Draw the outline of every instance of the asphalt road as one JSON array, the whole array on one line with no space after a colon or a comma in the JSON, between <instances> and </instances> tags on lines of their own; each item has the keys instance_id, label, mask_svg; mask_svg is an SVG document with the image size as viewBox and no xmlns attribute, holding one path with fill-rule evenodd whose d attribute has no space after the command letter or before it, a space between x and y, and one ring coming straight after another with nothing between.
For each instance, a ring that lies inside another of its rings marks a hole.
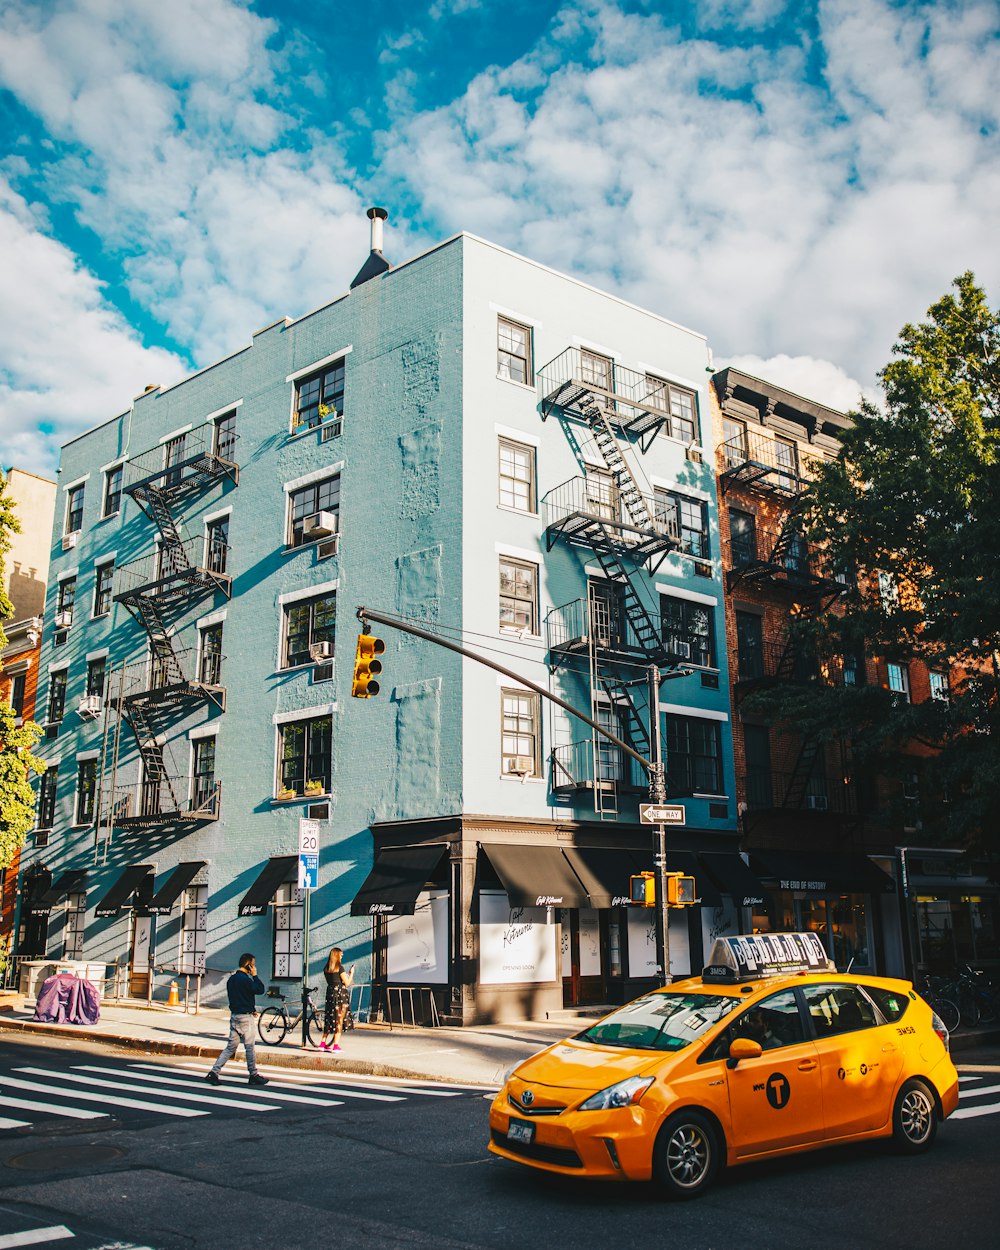
<instances>
[{"instance_id":1,"label":"asphalt road","mask_svg":"<svg viewBox=\"0 0 1000 1250\"><path fill-rule=\"evenodd\" d=\"M361 1078L323 1081L292 1074L252 1093L235 1061L217 1090L202 1081L203 1064L44 1040L3 1045L0 1057L0 1198L0 1247L49 1244L84 1250L150 1247L154 1250L299 1250L375 1247L405 1250L463 1247L496 1250L682 1245L687 1250L831 1250L932 1245L959 1237L969 1246L994 1244L1000 1207L994 1162L1000 1145L1000 1068L995 1055L962 1056L961 1063L988 1068L969 1075L968 1088L985 1091L963 1100L963 1107L987 1110L943 1125L933 1151L914 1159L897 1157L881 1144L841 1148L733 1170L701 1200L686 1204L664 1203L645 1185L597 1185L536 1176L486 1154L488 1100L481 1091Z\"/></svg>"}]
</instances>

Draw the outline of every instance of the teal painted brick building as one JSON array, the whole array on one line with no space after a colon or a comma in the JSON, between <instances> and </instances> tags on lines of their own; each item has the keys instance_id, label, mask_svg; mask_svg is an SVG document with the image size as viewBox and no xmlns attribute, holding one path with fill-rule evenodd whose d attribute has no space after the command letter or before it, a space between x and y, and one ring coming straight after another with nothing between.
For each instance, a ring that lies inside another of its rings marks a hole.
<instances>
[{"instance_id":1,"label":"teal painted brick building","mask_svg":"<svg viewBox=\"0 0 1000 1250\"><path fill-rule=\"evenodd\" d=\"M297 876L300 822L318 822L319 884L309 897L311 974L335 943L356 966L360 1007L472 1020L520 1018L569 1003L623 999L658 975L649 913L624 905L630 874L652 868L651 831L637 822L645 772L580 722L515 679L387 627L379 696L351 699L358 605L412 621L481 653L568 701L648 756L652 741L646 675L652 662L664 673L659 705L670 797L685 804L687 825L670 833L669 865L696 874L702 904L670 917L672 972L696 968L711 936L740 930L742 905L706 349L703 336L466 233L392 269L382 258L376 215L371 256L349 293L313 313L259 330L247 348L167 389L152 387L126 411L67 444L62 451L40 680L45 762L34 843L22 859L20 952L118 965L122 984L145 997L148 967L203 974L202 1001L216 1001L240 951L253 948L264 976L291 983L303 975L304 907Z\"/></svg>"}]
</instances>

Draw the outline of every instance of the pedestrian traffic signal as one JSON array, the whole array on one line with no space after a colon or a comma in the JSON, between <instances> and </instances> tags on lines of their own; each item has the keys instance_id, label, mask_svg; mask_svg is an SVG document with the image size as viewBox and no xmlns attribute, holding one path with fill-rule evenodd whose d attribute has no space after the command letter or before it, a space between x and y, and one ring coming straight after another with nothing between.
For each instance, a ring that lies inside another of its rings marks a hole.
<instances>
[{"instance_id":1,"label":"pedestrian traffic signal","mask_svg":"<svg viewBox=\"0 0 1000 1250\"><path fill-rule=\"evenodd\" d=\"M367 634L359 634L357 642L351 697L366 698L379 694L380 687L376 677L382 672L382 664L376 657L384 653L385 647L383 640Z\"/></svg>"},{"instance_id":2,"label":"pedestrian traffic signal","mask_svg":"<svg viewBox=\"0 0 1000 1250\"><path fill-rule=\"evenodd\" d=\"M635 905L650 907L655 906L655 875L650 872L645 872L630 877L630 902Z\"/></svg>"},{"instance_id":3,"label":"pedestrian traffic signal","mask_svg":"<svg viewBox=\"0 0 1000 1250\"><path fill-rule=\"evenodd\" d=\"M667 875L667 901L670 906L685 906L694 904L696 900L695 878L677 873L673 873Z\"/></svg>"}]
</instances>

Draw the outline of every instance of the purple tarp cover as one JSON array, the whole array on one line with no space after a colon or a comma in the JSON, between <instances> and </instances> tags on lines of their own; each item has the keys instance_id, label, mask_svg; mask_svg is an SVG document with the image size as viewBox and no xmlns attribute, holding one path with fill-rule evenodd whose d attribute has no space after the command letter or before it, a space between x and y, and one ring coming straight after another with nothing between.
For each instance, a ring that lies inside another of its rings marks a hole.
<instances>
[{"instance_id":1,"label":"purple tarp cover","mask_svg":"<svg viewBox=\"0 0 1000 1250\"><path fill-rule=\"evenodd\" d=\"M98 993L90 982L69 973L62 973L47 977L37 998L34 1020L53 1023L64 1022L75 1024L96 1024L100 1015Z\"/></svg>"}]
</instances>

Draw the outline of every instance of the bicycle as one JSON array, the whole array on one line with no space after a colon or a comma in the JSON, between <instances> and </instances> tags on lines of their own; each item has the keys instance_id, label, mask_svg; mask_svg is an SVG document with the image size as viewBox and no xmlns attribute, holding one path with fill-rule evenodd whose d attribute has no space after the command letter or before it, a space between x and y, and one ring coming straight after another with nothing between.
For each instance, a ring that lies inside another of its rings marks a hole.
<instances>
[{"instance_id":1,"label":"bicycle","mask_svg":"<svg viewBox=\"0 0 1000 1250\"><path fill-rule=\"evenodd\" d=\"M302 1004L295 1015L291 1016L285 1001L286 996L277 986L271 986L267 992L267 997L279 999L280 1005L265 1008L259 1015L257 1029L261 1040L268 1044L275 1045L281 1044L289 1031L302 1021ZM318 1046L324 1035L324 1012L313 1003L311 996L318 987L304 987L304 1003L306 1014L308 1041L314 1046ZM355 1024L352 1012L348 1007L341 1026L344 1032L354 1028Z\"/></svg>"},{"instance_id":2,"label":"bicycle","mask_svg":"<svg viewBox=\"0 0 1000 1250\"><path fill-rule=\"evenodd\" d=\"M924 1000L938 1016L949 1034L956 1032L961 1024L962 1016L958 1005L943 994L931 978L925 974L919 980L917 987L919 993Z\"/></svg>"}]
</instances>

